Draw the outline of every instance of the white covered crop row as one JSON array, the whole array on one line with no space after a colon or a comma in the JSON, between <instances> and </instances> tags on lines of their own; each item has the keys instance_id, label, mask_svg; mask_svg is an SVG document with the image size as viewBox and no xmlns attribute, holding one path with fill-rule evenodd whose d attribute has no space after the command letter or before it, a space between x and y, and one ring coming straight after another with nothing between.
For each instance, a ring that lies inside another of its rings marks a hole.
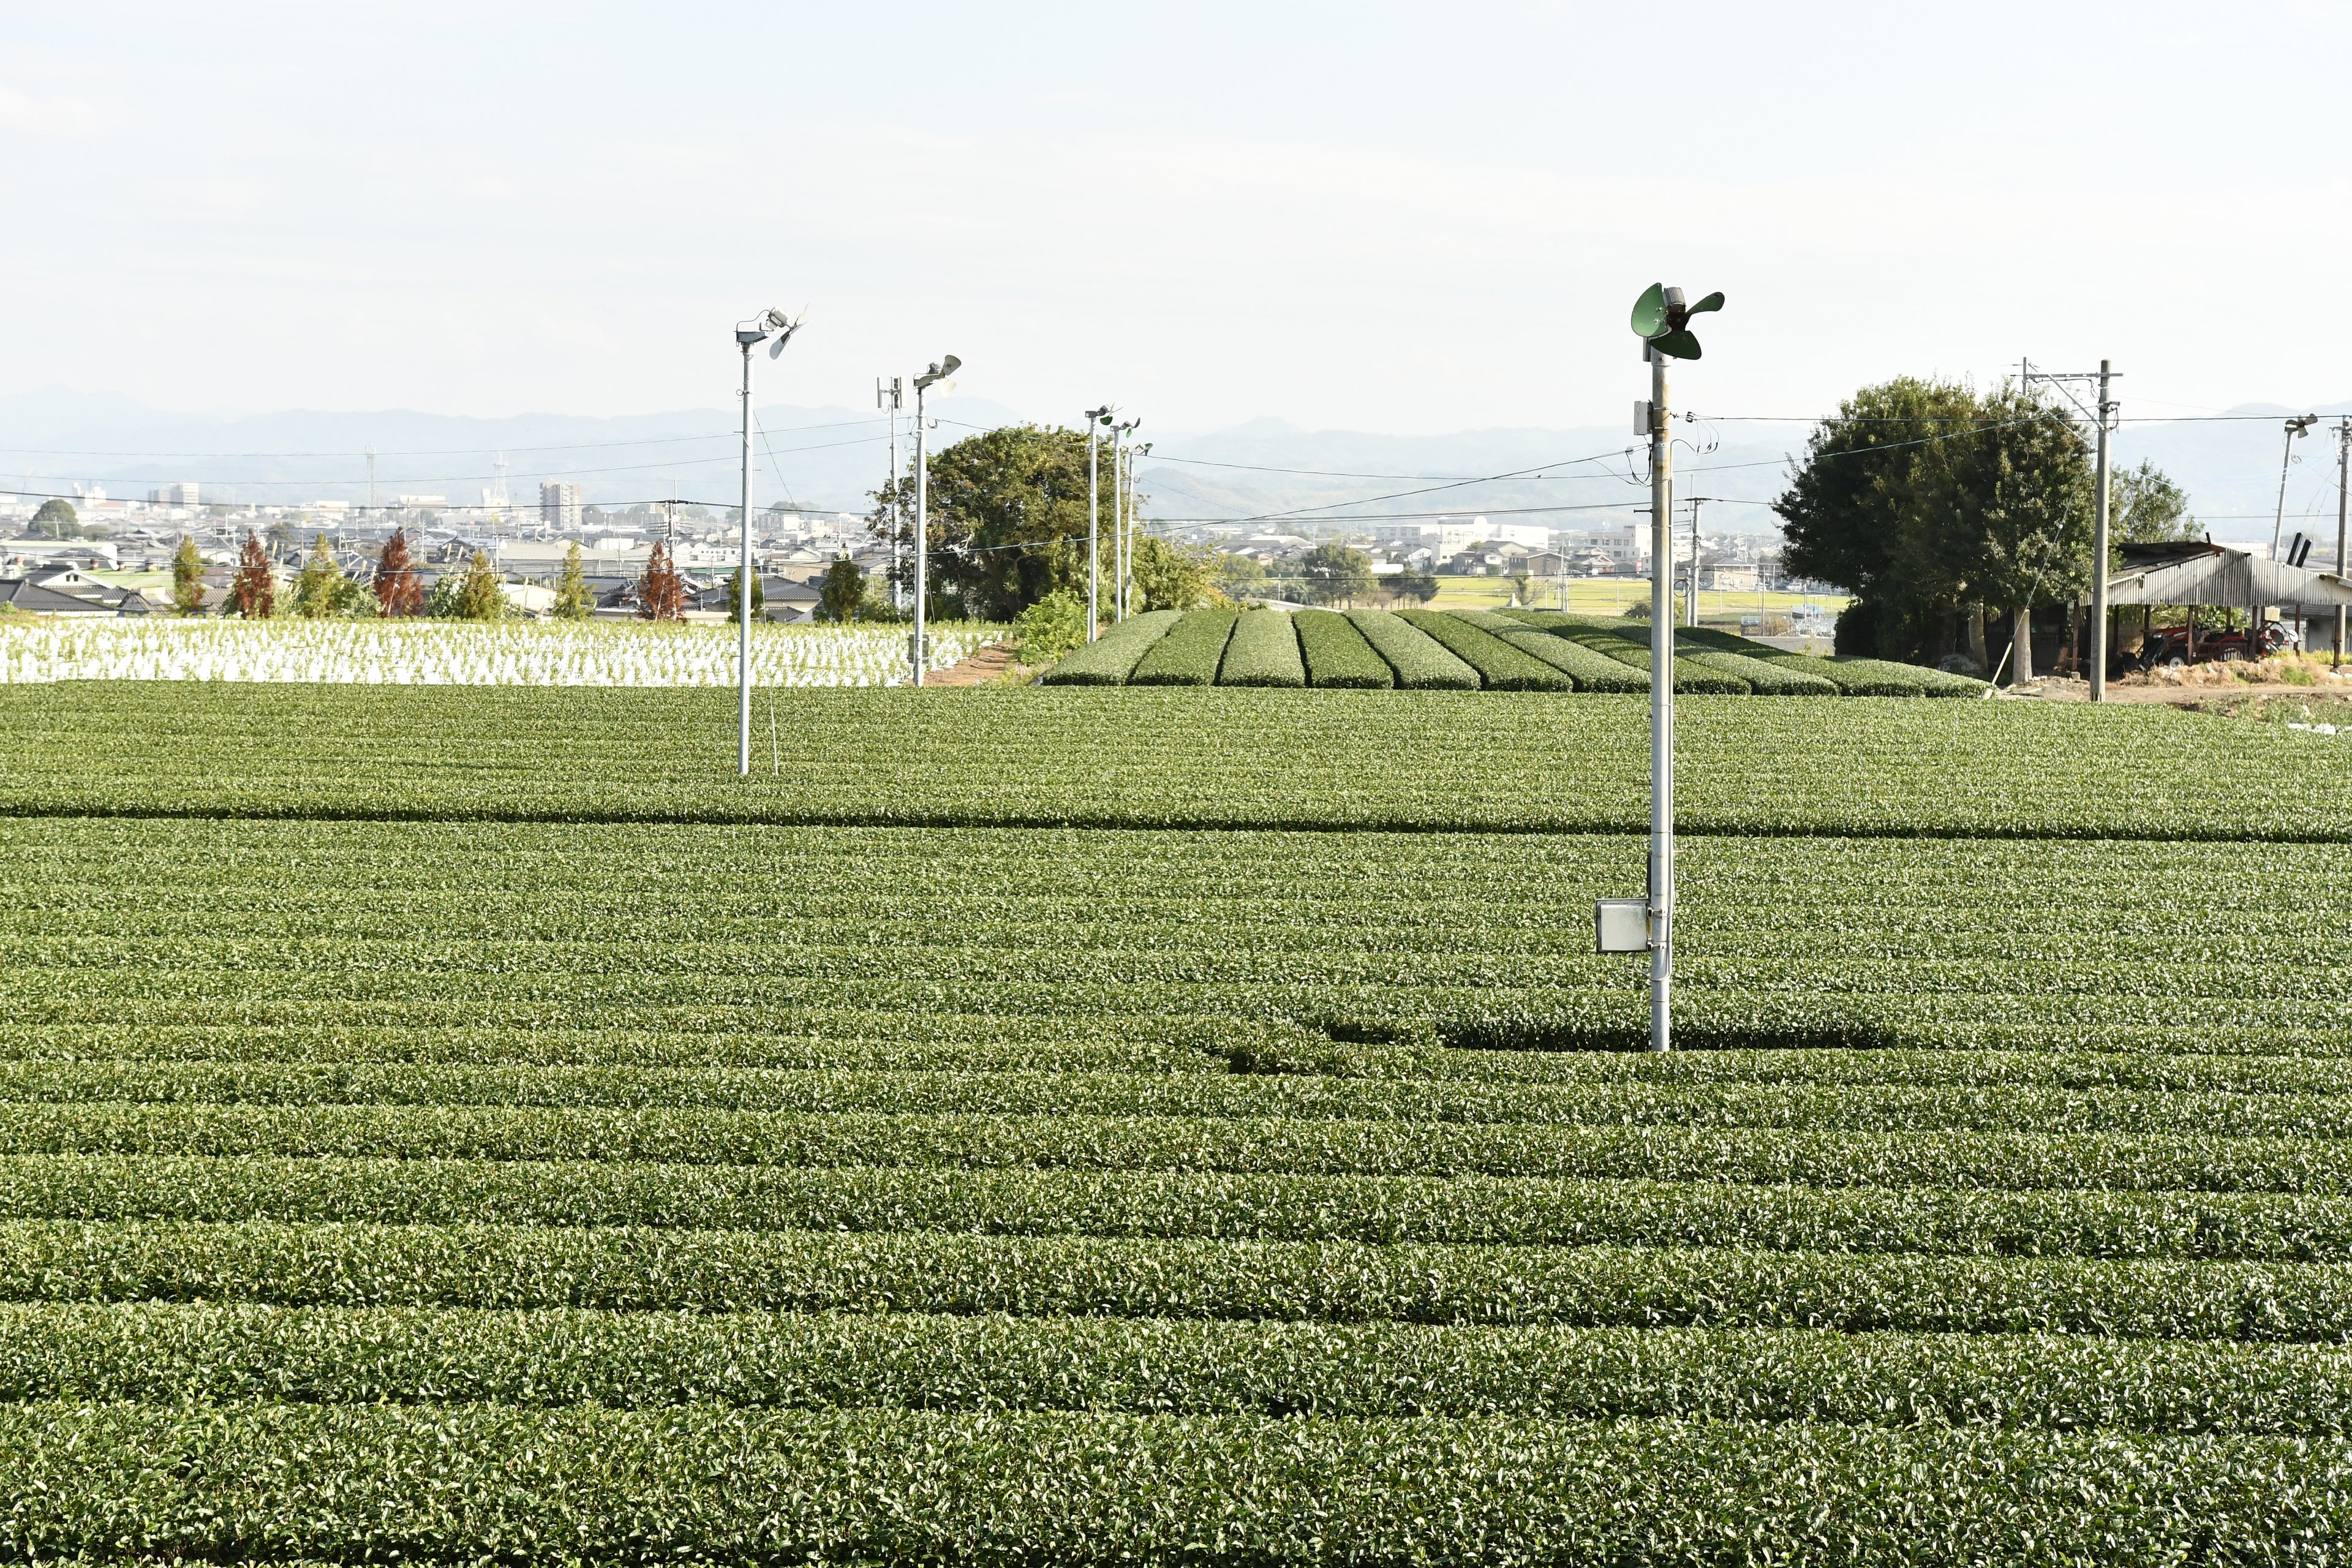
<instances>
[{"instance_id":1,"label":"white covered crop row","mask_svg":"<svg viewBox=\"0 0 2352 1568\"><path fill-rule=\"evenodd\" d=\"M733 626L528 624L490 626L440 622L90 620L0 626L0 683L83 679L192 679L343 683L572 686L715 686L734 684L738 633ZM895 685L906 680L906 627L761 626L753 631L752 668L757 684L790 686ZM935 630L930 668L944 668L964 660L987 639L970 628Z\"/></svg>"}]
</instances>

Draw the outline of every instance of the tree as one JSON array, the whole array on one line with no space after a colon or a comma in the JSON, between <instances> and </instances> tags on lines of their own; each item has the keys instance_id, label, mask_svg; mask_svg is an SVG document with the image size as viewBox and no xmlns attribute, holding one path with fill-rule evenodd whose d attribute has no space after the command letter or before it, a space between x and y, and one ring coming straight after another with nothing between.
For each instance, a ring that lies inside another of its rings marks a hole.
<instances>
[{"instance_id":1,"label":"tree","mask_svg":"<svg viewBox=\"0 0 2352 1568\"><path fill-rule=\"evenodd\" d=\"M201 612L205 592L202 580L203 563L199 551L192 537L184 536L173 560L173 604L182 616L193 616Z\"/></svg>"},{"instance_id":2,"label":"tree","mask_svg":"<svg viewBox=\"0 0 2352 1568\"><path fill-rule=\"evenodd\" d=\"M2177 542L2198 538L2200 530L2196 518L2189 510L2187 493L2150 461L2144 460L2135 468L2114 472L2110 479L2110 538L2113 544ZM2119 558L2111 564L2111 569L2121 567Z\"/></svg>"},{"instance_id":3,"label":"tree","mask_svg":"<svg viewBox=\"0 0 2352 1568\"><path fill-rule=\"evenodd\" d=\"M686 598L685 581L673 563L665 542L655 542L646 570L637 585L640 618L660 621L683 620Z\"/></svg>"},{"instance_id":4,"label":"tree","mask_svg":"<svg viewBox=\"0 0 2352 1568\"><path fill-rule=\"evenodd\" d=\"M825 620L846 624L856 620L866 594L866 574L845 554L835 558L818 583L820 601L818 615Z\"/></svg>"},{"instance_id":5,"label":"tree","mask_svg":"<svg viewBox=\"0 0 2352 1568\"><path fill-rule=\"evenodd\" d=\"M1085 596L1072 589L1057 589L1024 610L1013 622L1015 645L1024 662L1042 662L1071 651L1086 639Z\"/></svg>"},{"instance_id":6,"label":"tree","mask_svg":"<svg viewBox=\"0 0 2352 1568\"><path fill-rule=\"evenodd\" d=\"M475 621L494 622L503 617L506 605L499 578L485 552L476 551L457 593L457 606L459 618Z\"/></svg>"},{"instance_id":7,"label":"tree","mask_svg":"<svg viewBox=\"0 0 2352 1568\"><path fill-rule=\"evenodd\" d=\"M381 552L374 577L373 591L383 616L406 617L417 615L424 605L422 588L415 570L404 530L395 530Z\"/></svg>"},{"instance_id":8,"label":"tree","mask_svg":"<svg viewBox=\"0 0 2352 1568\"><path fill-rule=\"evenodd\" d=\"M740 621L740 614L742 574L740 567L726 574L726 607L730 621ZM764 582L755 569L752 574L752 614L755 620L763 615L765 604Z\"/></svg>"},{"instance_id":9,"label":"tree","mask_svg":"<svg viewBox=\"0 0 2352 1568\"><path fill-rule=\"evenodd\" d=\"M1265 563L1255 556L1241 552L1215 552L1210 562L1213 594L1229 602L1265 596L1271 582L1270 574Z\"/></svg>"},{"instance_id":10,"label":"tree","mask_svg":"<svg viewBox=\"0 0 2352 1568\"><path fill-rule=\"evenodd\" d=\"M31 537L63 540L83 537L76 510L70 502L59 498L52 498L43 501L29 522L27 531Z\"/></svg>"},{"instance_id":11,"label":"tree","mask_svg":"<svg viewBox=\"0 0 2352 1568\"><path fill-rule=\"evenodd\" d=\"M268 619L275 610L275 581L268 556L259 538L250 531L240 553L238 567L228 591L226 606L234 613L246 619Z\"/></svg>"},{"instance_id":12,"label":"tree","mask_svg":"<svg viewBox=\"0 0 2352 1568\"><path fill-rule=\"evenodd\" d=\"M1840 649L1899 657L1938 657L1952 651L1962 613L1970 616L1972 654L1982 650L1974 628L1982 607L2008 610L2024 626L2034 600L2063 596L2087 578L2090 473L2087 445L2076 426L2038 398L2008 385L1982 396L1957 383L1902 378L1860 391L1814 431L1789 487L1774 504L1784 523L1784 561L1792 575L1823 580L1853 593L1861 607L1841 620ZM2031 672L2031 647L2020 633L2020 677Z\"/></svg>"},{"instance_id":13,"label":"tree","mask_svg":"<svg viewBox=\"0 0 2352 1568\"><path fill-rule=\"evenodd\" d=\"M1134 586L1141 594L1142 608L1192 610L1209 604L1213 595L1210 557L1205 550L1177 545L1152 536L1139 534L1133 539L1134 552L1130 567ZM1083 612L1083 595L1079 595L1080 607Z\"/></svg>"},{"instance_id":14,"label":"tree","mask_svg":"<svg viewBox=\"0 0 2352 1568\"><path fill-rule=\"evenodd\" d=\"M580 545L575 540L568 549L551 612L553 617L562 620L579 621L590 618L594 605L585 576Z\"/></svg>"},{"instance_id":15,"label":"tree","mask_svg":"<svg viewBox=\"0 0 2352 1568\"><path fill-rule=\"evenodd\" d=\"M1369 594L1374 583L1370 558L1363 552L1338 543L1325 543L1310 549L1301 560L1302 595L1308 603L1323 605L1351 604L1356 596Z\"/></svg>"},{"instance_id":16,"label":"tree","mask_svg":"<svg viewBox=\"0 0 2352 1568\"><path fill-rule=\"evenodd\" d=\"M325 535L320 533L298 579L291 613L305 619L332 618L343 610L348 584L338 568Z\"/></svg>"},{"instance_id":17,"label":"tree","mask_svg":"<svg viewBox=\"0 0 2352 1568\"><path fill-rule=\"evenodd\" d=\"M1412 600L1420 605L1436 597L1440 585L1434 574L1409 570L1381 580L1381 586L1396 598Z\"/></svg>"},{"instance_id":18,"label":"tree","mask_svg":"<svg viewBox=\"0 0 2352 1568\"><path fill-rule=\"evenodd\" d=\"M968 437L929 457L927 559L930 592L953 598L976 618L1009 620L1057 587L1086 593L1088 519L1087 444L1084 433L1031 426L1002 427ZM899 545L901 586L912 582L914 485L910 472L877 491L868 530L878 539ZM1101 456L1099 560L1107 604L1116 533L1108 453ZM1136 566L1140 574L1146 542L1137 538Z\"/></svg>"}]
</instances>

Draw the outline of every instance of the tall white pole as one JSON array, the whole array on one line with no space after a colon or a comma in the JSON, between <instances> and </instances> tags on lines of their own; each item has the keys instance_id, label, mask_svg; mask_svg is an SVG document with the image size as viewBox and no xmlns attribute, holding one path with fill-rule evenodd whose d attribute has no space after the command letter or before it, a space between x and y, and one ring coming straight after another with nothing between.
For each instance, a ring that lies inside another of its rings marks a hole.
<instances>
[{"instance_id":1,"label":"tall white pole","mask_svg":"<svg viewBox=\"0 0 2352 1568\"><path fill-rule=\"evenodd\" d=\"M901 606L901 567L905 510L899 478L897 416L902 405L901 381L894 376L887 389L877 377L877 403L886 408L888 416L891 543L890 595L894 610Z\"/></svg>"},{"instance_id":2,"label":"tall white pole","mask_svg":"<svg viewBox=\"0 0 2352 1568\"><path fill-rule=\"evenodd\" d=\"M1088 422L1089 521L1087 560L1089 588L1087 611L1087 642L1097 640L1098 629L1099 572L1097 561L1098 541L1098 474L1097 464L1098 433L1102 418L1098 412L1089 411Z\"/></svg>"},{"instance_id":3,"label":"tall white pole","mask_svg":"<svg viewBox=\"0 0 2352 1568\"><path fill-rule=\"evenodd\" d=\"M739 662L739 774L748 776L750 764L751 721L750 631L753 594L752 518L753 342L741 344L743 362L741 458L741 503Z\"/></svg>"},{"instance_id":4,"label":"tall white pole","mask_svg":"<svg viewBox=\"0 0 2352 1568\"><path fill-rule=\"evenodd\" d=\"M916 687L924 686L928 650L926 632L927 603L927 433L925 413L927 384L922 377L916 378L917 416L915 467L916 483L914 530L915 555L914 628L910 641L911 680Z\"/></svg>"},{"instance_id":5,"label":"tall white pole","mask_svg":"<svg viewBox=\"0 0 2352 1568\"><path fill-rule=\"evenodd\" d=\"M1675 639L1672 616L1671 450L1666 355L1646 348L1652 369L1651 431L1653 570L1652 788L1652 815L1648 887L1651 968L1651 1050L1671 1049L1672 926L1674 907L1673 707Z\"/></svg>"},{"instance_id":6,"label":"tall white pole","mask_svg":"<svg viewBox=\"0 0 2352 1568\"><path fill-rule=\"evenodd\" d=\"M2090 652L2089 695L2093 702L2104 702L2108 658L2108 562L2111 529L2111 483L2109 441L2111 362L2103 359L2100 365L2096 430Z\"/></svg>"},{"instance_id":7,"label":"tall white pole","mask_svg":"<svg viewBox=\"0 0 2352 1568\"><path fill-rule=\"evenodd\" d=\"M1114 623L1123 622L1125 616L1123 586L1124 556L1123 548L1123 495L1122 481L1126 428L1123 425L1114 427L1115 439L1113 466Z\"/></svg>"},{"instance_id":8,"label":"tall white pole","mask_svg":"<svg viewBox=\"0 0 2352 1568\"><path fill-rule=\"evenodd\" d=\"M1691 535L1692 552L1687 579L1685 624L1695 628L1698 624L1697 597L1699 589L1700 523L1701 498L1694 498Z\"/></svg>"},{"instance_id":9,"label":"tall white pole","mask_svg":"<svg viewBox=\"0 0 2352 1568\"><path fill-rule=\"evenodd\" d=\"M2339 489L2338 531L2336 555L2336 572L2340 579L2347 574L2347 505L2352 503L2352 416L2339 421ZM2333 647L2332 668L2341 668L2347 636L2347 608L2340 604L2336 608Z\"/></svg>"}]
</instances>

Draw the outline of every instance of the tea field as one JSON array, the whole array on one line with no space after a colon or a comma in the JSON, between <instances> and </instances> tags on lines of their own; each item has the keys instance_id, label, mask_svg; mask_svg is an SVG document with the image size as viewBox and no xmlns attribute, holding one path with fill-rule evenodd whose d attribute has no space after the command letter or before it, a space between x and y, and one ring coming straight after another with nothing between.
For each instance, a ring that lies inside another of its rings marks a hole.
<instances>
[{"instance_id":1,"label":"tea field","mask_svg":"<svg viewBox=\"0 0 2352 1568\"><path fill-rule=\"evenodd\" d=\"M1640 888L1643 704L1609 692L1119 688L782 693L776 765L735 778L730 692L100 682L13 691L0 717L0 1550L18 1560L334 1563L2339 1563L2352 1531L2352 1022L2342 906L2352 878L2352 756L2335 737L2196 714L1874 698L1799 703L1696 694L1685 702L1677 1053L1643 1054L1643 964L1591 953L1591 900Z\"/></svg>"}]
</instances>

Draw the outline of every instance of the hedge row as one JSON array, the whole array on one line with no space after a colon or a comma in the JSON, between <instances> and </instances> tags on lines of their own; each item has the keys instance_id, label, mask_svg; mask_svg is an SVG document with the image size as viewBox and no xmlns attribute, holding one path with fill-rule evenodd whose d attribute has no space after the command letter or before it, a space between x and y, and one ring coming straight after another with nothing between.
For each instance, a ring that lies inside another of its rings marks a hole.
<instances>
[{"instance_id":1,"label":"hedge row","mask_svg":"<svg viewBox=\"0 0 2352 1568\"><path fill-rule=\"evenodd\" d=\"M1402 610L1398 616L1430 635L1478 672L1485 689L1514 690L1574 690L1574 681L1559 668L1532 657L1454 615L1423 610Z\"/></svg>"},{"instance_id":2,"label":"hedge row","mask_svg":"<svg viewBox=\"0 0 2352 1568\"><path fill-rule=\"evenodd\" d=\"M1322 609L1302 609L1293 616L1310 686L1326 689L1388 689L1395 685L1394 673L1351 621L1339 613Z\"/></svg>"},{"instance_id":3,"label":"hedge row","mask_svg":"<svg viewBox=\"0 0 2352 1568\"><path fill-rule=\"evenodd\" d=\"M40 1156L0 1156L0 1219L635 1226L698 1230L948 1231L969 1234L1542 1246L1725 1247L1753 1250L2287 1261L2352 1262L2352 1201L2278 1194L1801 1187L1662 1181L882 1167L796 1168L625 1162Z\"/></svg>"},{"instance_id":4,"label":"hedge row","mask_svg":"<svg viewBox=\"0 0 2352 1568\"><path fill-rule=\"evenodd\" d=\"M1487 1082L1462 1075L1422 1079L1289 1074L988 1070L859 1071L620 1067L483 1067L421 1065L0 1061L0 1108L92 1104L465 1106L792 1113L860 1111L893 1114L1269 1117L1444 1123L1536 1123L1563 1127L1711 1127L1884 1132L2191 1133L2225 1138L2352 1140L2352 1096L2284 1090L2257 1095L2163 1088L2016 1085L1999 1090L1970 1083L1643 1081Z\"/></svg>"},{"instance_id":5,"label":"hedge row","mask_svg":"<svg viewBox=\"0 0 2352 1568\"><path fill-rule=\"evenodd\" d=\"M1148 647L1127 681L1131 685L1175 685L1205 686L1213 684L1236 617L1232 611L1206 610L1185 614L1168 633Z\"/></svg>"},{"instance_id":6,"label":"hedge row","mask_svg":"<svg viewBox=\"0 0 2352 1568\"><path fill-rule=\"evenodd\" d=\"M1297 689L1305 686L1307 676L1289 613L1260 609L1244 613L1237 620L1216 678L1220 686Z\"/></svg>"},{"instance_id":7,"label":"hedge row","mask_svg":"<svg viewBox=\"0 0 2352 1568\"><path fill-rule=\"evenodd\" d=\"M1531 1423L1510 1417L1451 1420L744 1410L267 1405L222 1408L37 1404L0 1410L0 1549L19 1559L267 1560L793 1563L861 1561L921 1564L1184 1563L1212 1568L1334 1563L1981 1564L1990 1563L2329 1563L2352 1531L2352 1447L2337 1440L1696 1422Z\"/></svg>"},{"instance_id":8,"label":"hedge row","mask_svg":"<svg viewBox=\"0 0 2352 1568\"><path fill-rule=\"evenodd\" d=\"M1728 654L1746 658L1813 679L1827 680L1845 696L1957 697L1980 695L1987 688L1984 681L1929 668L1876 659L1849 658L1824 659L1793 653L1714 628L1690 628L1682 633L1684 639Z\"/></svg>"},{"instance_id":9,"label":"hedge row","mask_svg":"<svg viewBox=\"0 0 2352 1568\"><path fill-rule=\"evenodd\" d=\"M1605 621L1551 611L1517 611L1506 613L1541 632L1567 638L1645 673L1653 668L1647 623ZM1679 657L1675 661L1675 690L1678 693L1732 695L1748 695L1751 688L1746 680ZM1634 630L1643 635L1637 640Z\"/></svg>"},{"instance_id":10,"label":"hedge row","mask_svg":"<svg viewBox=\"0 0 2352 1568\"><path fill-rule=\"evenodd\" d=\"M1126 683L1147 651L1181 618L1181 611L1147 611L1104 629L1095 642L1081 647L1056 662L1040 679L1044 684L1118 686Z\"/></svg>"},{"instance_id":11,"label":"hedge row","mask_svg":"<svg viewBox=\"0 0 2352 1568\"><path fill-rule=\"evenodd\" d=\"M733 774L736 705L724 690L380 687L323 703L317 687L191 681L19 688L0 707L0 812L40 820L8 847L27 868L49 866L64 816L240 818L240 845L286 844L255 819L435 821L532 824L551 847L565 828L656 823L666 837L699 824L1257 828L1642 832L1646 826L1646 713L1633 698L1516 703L1508 725L1464 724L1459 706L1433 698L1337 704L1310 692L1230 691L1214 697L1181 689L971 689L946 701L902 689L796 689L777 697L795 740L776 773ZM1682 730L1677 809L1688 835L1938 836L2341 842L2352 837L2352 783L2313 768L2335 739L2205 715L2044 703L1819 704L1806 710L1799 737L1781 704L1725 701ZM591 900L639 855L652 872L667 855L578 831L581 875L512 844L510 867L477 855L452 886L512 885L551 872ZM122 850L133 859L195 856L206 891L231 868L215 828L150 823ZM311 837L356 860L380 843L411 867L436 858L429 836L311 827ZM1358 626L1385 625L1475 679L1461 661L1397 619L1354 611ZM785 857L809 839L734 839L732 853ZM2246 791L2243 780L2271 775L2311 781L2296 790ZM673 874L663 899L641 898L632 913L656 913L687 885ZM153 879L122 918L163 908ZM102 867L77 855L71 876L102 876Z\"/></svg>"},{"instance_id":12,"label":"hedge row","mask_svg":"<svg viewBox=\"0 0 2352 1568\"><path fill-rule=\"evenodd\" d=\"M1570 640L1531 630L1525 622L1491 611L1469 610L1452 612L1457 619L1496 637L1508 645L1570 676L1579 691L1630 693L1644 692L1649 689L1646 675L1616 659Z\"/></svg>"},{"instance_id":13,"label":"hedge row","mask_svg":"<svg viewBox=\"0 0 2352 1568\"><path fill-rule=\"evenodd\" d=\"M2053 1335L1850 1335L1802 1330L1471 1328L1423 1324L1216 1321L1169 1319L771 1313L698 1314L395 1308L319 1309L142 1303L0 1305L0 1404L272 1400L309 1404L467 1403L643 1408L692 1404L777 1407L1122 1412L1207 1415L1682 1419L2326 1436L2352 1436L2352 1353L2341 1346L2127 1340Z\"/></svg>"},{"instance_id":14,"label":"hedge row","mask_svg":"<svg viewBox=\"0 0 2352 1568\"><path fill-rule=\"evenodd\" d=\"M1741 654L1698 646L1695 647L1687 637L1677 634L1678 662L1685 661L1721 672L1746 683L1756 696L1841 696L1840 687L1825 679Z\"/></svg>"},{"instance_id":15,"label":"hedge row","mask_svg":"<svg viewBox=\"0 0 2352 1568\"><path fill-rule=\"evenodd\" d=\"M14 1108L0 1117L0 1144L17 1153L255 1155L582 1161L635 1160L696 1164L1010 1166L1140 1171L1185 1170L1307 1174L1491 1175L1870 1186L1929 1185L2024 1191L2107 1187L2140 1191L2352 1194L2352 1175L2336 1143L2321 1140L1980 1132L1907 1133L1657 1126L1569 1128L1263 1118L822 1115L370 1106L299 1108L79 1105Z\"/></svg>"},{"instance_id":16,"label":"hedge row","mask_svg":"<svg viewBox=\"0 0 2352 1568\"><path fill-rule=\"evenodd\" d=\"M1478 672L1434 639L1393 613L1369 609L1349 609L1345 615L1394 672L1397 687L1408 689L1477 689L1480 684Z\"/></svg>"},{"instance_id":17,"label":"hedge row","mask_svg":"<svg viewBox=\"0 0 2352 1568\"><path fill-rule=\"evenodd\" d=\"M0 1224L0 1301L254 1301L289 1306L579 1307L651 1311L833 1310L1607 1326L1801 1327L1844 1331L2081 1333L2137 1338L2312 1342L2352 1342L2352 1270L2331 1264L1759 1252L1741 1248L1629 1248L966 1236L932 1232L838 1234L643 1228L11 1221Z\"/></svg>"}]
</instances>

